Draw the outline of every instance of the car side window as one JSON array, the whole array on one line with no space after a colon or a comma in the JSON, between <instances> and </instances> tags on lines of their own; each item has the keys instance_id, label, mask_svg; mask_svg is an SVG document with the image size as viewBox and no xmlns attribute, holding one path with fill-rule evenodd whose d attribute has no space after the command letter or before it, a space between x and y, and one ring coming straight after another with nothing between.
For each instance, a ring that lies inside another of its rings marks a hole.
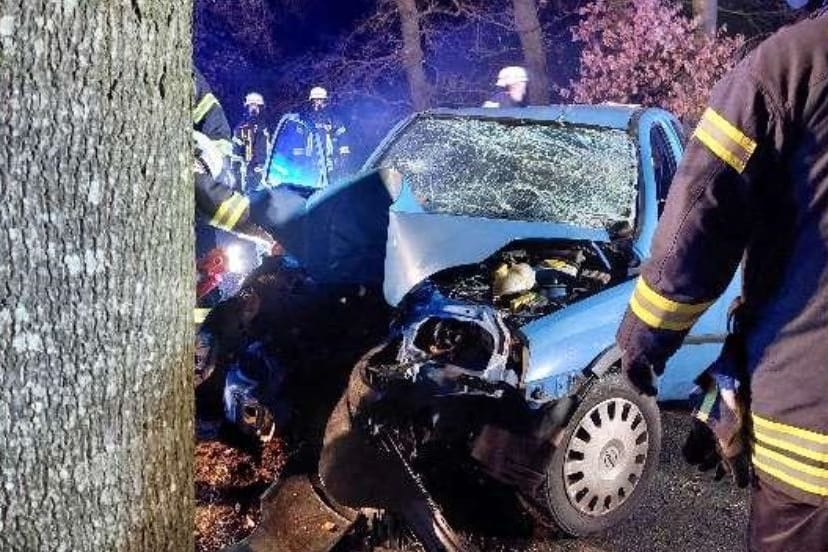
<instances>
[{"instance_id":1,"label":"car side window","mask_svg":"<svg viewBox=\"0 0 828 552\"><path fill-rule=\"evenodd\" d=\"M652 126L650 134L652 156L655 178L658 202L658 216L662 213L664 204L666 200L669 188L677 170L677 163L665 131L659 123Z\"/></svg>"}]
</instances>

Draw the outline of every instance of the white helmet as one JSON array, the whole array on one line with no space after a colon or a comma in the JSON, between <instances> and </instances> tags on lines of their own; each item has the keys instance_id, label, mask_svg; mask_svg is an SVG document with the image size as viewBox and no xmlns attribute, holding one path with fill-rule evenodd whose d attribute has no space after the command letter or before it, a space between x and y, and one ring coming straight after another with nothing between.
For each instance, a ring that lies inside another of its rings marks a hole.
<instances>
[{"instance_id":1,"label":"white helmet","mask_svg":"<svg viewBox=\"0 0 828 552\"><path fill-rule=\"evenodd\" d=\"M246 95L244 103L245 106L256 105L263 107L265 104L263 96L259 93L255 92L251 92Z\"/></svg>"},{"instance_id":2,"label":"white helmet","mask_svg":"<svg viewBox=\"0 0 828 552\"><path fill-rule=\"evenodd\" d=\"M309 100L328 100L328 92L325 88L316 86L318 87L313 87L310 91L309 96Z\"/></svg>"},{"instance_id":3,"label":"white helmet","mask_svg":"<svg viewBox=\"0 0 828 552\"><path fill-rule=\"evenodd\" d=\"M501 87L505 87L520 83L525 83L529 81L528 74L525 68L520 66L508 66L501 69L498 75L496 86Z\"/></svg>"}]
</instances>

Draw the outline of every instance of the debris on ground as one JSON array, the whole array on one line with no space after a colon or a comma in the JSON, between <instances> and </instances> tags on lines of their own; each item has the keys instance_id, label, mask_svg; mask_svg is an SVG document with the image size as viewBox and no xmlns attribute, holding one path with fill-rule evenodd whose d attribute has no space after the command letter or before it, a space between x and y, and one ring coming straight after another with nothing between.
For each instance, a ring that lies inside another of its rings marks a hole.
<instances>
[{"instance_id":1,"label":"debris on ground","mask_svg":"<svg viewBox=\"0 0 828 552\"><path fill-rule=\"evenodd\" d=\"M229 444L219 441L205 441L196 443L195 460L195 489L196 507L194 532L196 552L213 552L220 551L246 537L256 528L261 516L259 501L261 495L279 476L286 460L284 441L276 438L258 447L240 447L236 444Z\"/></svg>"}]
</instances>

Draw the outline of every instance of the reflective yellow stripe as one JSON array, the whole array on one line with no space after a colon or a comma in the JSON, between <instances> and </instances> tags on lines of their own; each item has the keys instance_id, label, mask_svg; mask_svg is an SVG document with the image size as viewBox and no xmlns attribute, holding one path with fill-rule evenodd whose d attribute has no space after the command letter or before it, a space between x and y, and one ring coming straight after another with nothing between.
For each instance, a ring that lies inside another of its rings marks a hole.
<instances>
[{"instance_id":1,"label":"reflective yellow stripe","mask_svg":"<svg viewBox=\"0 0 828 552\"><path fill-rule=\"evenodd\" d=\"M683 322L676 322L665 320L653 314L642 306L634 295L630 301L630 308L636 316L648 325L657 329L665 329L675 331L683 331L689 329L694 324L695 320Z\"/></svg>"},{"instance_id":2,"label":"reflective yellow stripe","mask_svg":"<svg viewBox=\"0 0 828 552\"><path fill-rule=\"evenodd\" d=\"M693 134L718 157L733 168L739 173L743 172L746 166L746 161L738 157L729 151L711 136L701 128L697 128Z\"/></svg>"},{"instance_id":3,"label":"reflective yellow stripe","mask_svg":"<svg viewBox=\"0 0 828 552\"><path fill-rule=\"evenodd\" d=\"M213 106L218 105L218 101L212 93L207 93L200 101L193 111L193 120L196 124L202 121Z\"/></svg>"},{"instance_id":4,"label":"reflective yellow stripe","mask_svg":"<svg viewBox=\"0 0 828 552\"><path fill-rule=\"evenodd\" d=\"M696 413L696 418L703 422L707 422L719 393L718 385L714 384L713 385L712 389L706 394L697 414Z\"/></svg>"},{"instance_id":5,"label":"reflective yellow stripe","mask_svg":"<svg viewBox=\"0 0 828 552\"><path fill-rule=\"evenodd\" d=\"M248 207L250 202L248 198L241 196L241 200L237 202L237 206L234 206L233 211L229 214L225 223L227 230L233 230L236 225L243 214Z\"/></svg>"},{"instance_id":6,"label":"reflective yellow stripe","mask_svg":"<svg viewBox=\"0 0 828 552\"><path fill-rule=\"evenodd\" d=\"M828 454L812 450L790 442L775 438L763 433L754 426L754 436L756 440L786 451L791 452L800 456L806 458L822 462L828 462Z\"/></svg>"},{"instance_id":7,"label":"reflective yellow stripe","mask_svg":"<svg viewBox=\"0 0 828 552\"><path fill-rule=\"evenodd\" d=\"M693 304L674 301L659 294L650 287L643 278L639 278L635 289L642 294L646 299L660 309L665 311L678 313L695 314L703 313L713 302L699 303Z\"/></svg>"},{"instance_id":8,"label":"reflective yellow stripe","mask_svg":"<svg viewBox=\"0 0 828 552\"><path fill-rule=\"evenodd\" d=\"M690 328L713 302L697 303L683 303L672 300L659 294L648 285L643 278L639 278L630 303L630 308L637 317L653 328L677 331L683 331Z\"/></svg>"},{"instance_id":9,"label":"reflective yellow stripe","mask_svg":"<svg viewBox=\"0 0 828 552\"><path fill-rule=\"evenodd\" d=\"M710 107L705 112L699 124L694 133L695 137L719 158L740 173L743 172L757 146L756 142L747 136L739 129Z\"/></svg>"},{"instance_id":10,"label":"reflective yellow stripe","mask_svg":"<svg viewBox=\"0 0 828 552\"><path fill-rule=\"evenodd\" d=\"M814 494L821 496L828 496L828 487L821 486L812 484L795 477L780 470L767 465L759 460L754 455L753 460L753 466L795 488Z\"/></svg>"},{"instance_id":11,"label":"reflective yellow stripe","mask_svg":"<svg viewBox=\"0 0 828 552\"><path fill-rule=\"evenodd\" d=\"M199 324L203 323L209 313L211 309L207 308L194 308L194 323Z\"/></svg>"},{"instance_id":12,"label":"reflective yellow stripe","mask_svg":"<svg viewBox=\"0 0 828 552\"><path fill-rule=\"evenodd\" d=\"M792 469L812 476L826 479L826 484L828 484L828 469L818 467L803 463L777 452L767 448L756 442L754 450L755 454L767 457Z\"/></svg>"},{"instance_id":13,"label":"reflective yellow stripe","mask_svg":"<svg viewBox=\"0 0 828 552\"><path fill-rule=\"evenodd\" d=\"M233 229L245 211L249 207L250 201L248 198L237 193L233 193L231 197L221 203L210 222L211 225L229 231Z\"/></svg>"},{"instance_id":14,"label":"reflective yellow stripe","mask_svg":"<svg viewBox=\"0 0 828 552\"><path fill-rule=\"evenodd\" d=\"M752 413L753 422L755 427L766 428L770 430L795 436L802 439L816 443L820 445L828 445L828 435L815 432L769 420L754 413Z\"/></svg>"},{"instance_id":15,"label":"reflective yellow stripe","mask_svg":"<svg viewBox=\"0 0 828 552\"><path fill-rule=\"evenodd\" d=\"M703 119L706 119L723 132L732 140L744 149L748 156L752 155L757 146L756 142L747 136L739 129L724 118L712 108L708 108L703 115Z\"/></svg>"},{"instance_id":16,"label":"reflective yellow stripe","mask_svg":"<svg viewBox=\"0 0 828 552\"><path fill-rule=\"evenodd\" d=\"M237 200L237 194L233 194L231 197L221 203L219 206L210 222L211 225L221 228L223 228L223 221L227 213L235 203Z\"/></svg>"}]
</instances>

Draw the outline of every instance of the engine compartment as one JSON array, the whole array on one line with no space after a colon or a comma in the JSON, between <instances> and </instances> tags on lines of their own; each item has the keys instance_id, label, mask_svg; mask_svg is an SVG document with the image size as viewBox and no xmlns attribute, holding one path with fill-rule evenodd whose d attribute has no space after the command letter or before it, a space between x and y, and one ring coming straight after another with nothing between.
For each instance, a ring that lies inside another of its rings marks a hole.
<instances>
[{"instance_id":1,"label":"engine compartment","mask_svg":"<svg viewBox=\"0 0 828 552\"><path fill-rule=\"evenodd\" d=\"M451 268L438 273L422 283L405 300L392 325L392 342L398 344L395 360L396 367L405 366L404 374L411 380L440 368L445 381L445 370L464 381L464 387L468 387L468 375L478 376L483 393L494 395L500 382L514 386L519 381L523 350L519 329L526 324L628 279L638 263L628 240L605 243L559 240L529 240L512 243L478 264Z\"/></svg>"},{"instance_id":2,"label":"engine compartment","mask_svg":"<svg viewBox=\"0 0 828 552\"><path fill-rule=\"evenodd\" d=\"M433 276L430 280L447 299L496 307L510 327L514 329L627 279L636 260L630 242L620 241L607 243L554 240L533 240L513 243L479 264L450 269Z\"/></svg>"}]
</instances>

